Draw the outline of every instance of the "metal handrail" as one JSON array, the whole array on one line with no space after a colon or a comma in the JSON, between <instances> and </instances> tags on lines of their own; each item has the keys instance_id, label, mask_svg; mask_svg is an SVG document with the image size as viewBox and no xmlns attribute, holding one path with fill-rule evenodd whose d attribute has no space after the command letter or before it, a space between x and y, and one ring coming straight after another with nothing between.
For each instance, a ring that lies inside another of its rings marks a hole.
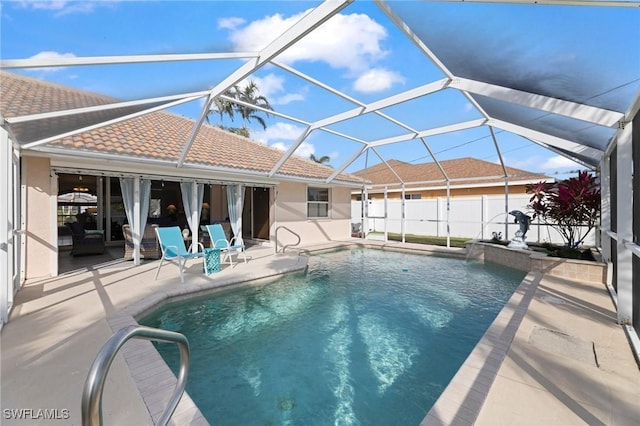
<instances>
[{"instance_id":1,"label":"metal handrail","mask_svg":"<svg viewBox=\"0 0 640 426\"><path fill-rule=\"evenodd\" d=\"M278 234L278 230L282 228L288 231L292 234L297 237L298 241L294 244L287 244L282 247L282 253L284 253L286 248L288 247L292 247L297 246L301 243L301 239L300 235L299 235L290 229L285 226L278 226L275 230L275 253L279 252L278 251L278 240L277 236Z\"/></svg>"},{"instance_id":2,"label":"metal handrail","mask_svg":"<svg viewBox=\"0 0 640 426\"><path fill-rule=\"evenodd\" d=\"M155 341L174 343L178 344L180 353L180 369L174 393L168 405L157 424L165 426L174 412L184 392L188 376L189 364L189 344L187 338L180 333L154 328L136 325L132 325L121 329L108 340L98 354L91 367L84 386L81 409L82 415L82 424L86 426L97 426L102 425L102 395L107 373L119 349L131 338L137 338Z\"/></svg>"}]
</instances>

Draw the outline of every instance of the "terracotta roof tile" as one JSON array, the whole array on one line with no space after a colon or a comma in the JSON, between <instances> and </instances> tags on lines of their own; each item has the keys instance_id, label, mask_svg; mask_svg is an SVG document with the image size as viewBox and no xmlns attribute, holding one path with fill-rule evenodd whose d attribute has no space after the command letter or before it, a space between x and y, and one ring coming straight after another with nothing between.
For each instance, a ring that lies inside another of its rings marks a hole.
<instances>
[{"instance_id":1,"label":"terracotta roof tile","mask_svg":"<svg viewBox=\"0 0 640 426\"><path fill-rule=\"evenodd\" d=\"M171 113L161 111L148 114L65 138L48 144L48 146L65 147L83 151L118 154L129 157L177 161L184 145L191 135L194 121ZM37 113L113 103L114 99L10 73L0 72L1 93L1 111L4 117L8 118ZM266 173L271 170L284 153L278 150L213 126L204 124L198 134L186 158L185 162L217 167ZM37 140L131 113L133 109L126 108L115 111L84 114L26 123L27 126L12 124L9 128L21 143ZM307 179L327 179L335 169L293 155L281 167L278 174ZM342 173L335 180L350 182L361 182L359 177Z\"/></svg>"},{"instance_id":2,"label":"terracotta roof tile","mask_svg":"<svg viewBox=\"0 0 640 426\"><path fill-rule=\"evenodd\" d=\"M439 161L442 168L451 180L462 179L470 179L465 181L452 182L457 185L464 184L492 183L504 182L502 165L468 157L457 159ZM391 159L388 163L405 183L439 181L430 183L407 185L407 187L415 187L442 186L445 182L445 178L435 162L414 164ZM373 166L359 171L354 174L368 180L373 184L384 184L401 183L384 162ZM507 172L512 180L538 181L551 179L549 177L541 174L529 172L507 166Z\"/></svg>"}]
</instances>

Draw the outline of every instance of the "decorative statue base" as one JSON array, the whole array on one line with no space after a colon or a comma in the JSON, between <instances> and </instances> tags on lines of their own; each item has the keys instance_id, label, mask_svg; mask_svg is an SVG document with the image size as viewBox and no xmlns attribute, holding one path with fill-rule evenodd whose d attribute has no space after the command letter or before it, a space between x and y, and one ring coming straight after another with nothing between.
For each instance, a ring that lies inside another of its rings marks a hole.
<instances>
[{"instance_id":1,"label":"decorative statue base","mask_svg":"<svg viewBox=\"0 0 640 426\"><path fill-rule=\"evenodd\" d=\"M509 248L522 249L527 249L528 247L525 241L525 236L529 228L531 218L527 215L518 210L515 210L508 213L515 217L515 223L519 223L519 230L515 232L515 237L511 241L508 246Z\"/></svg>"},{"instance_id":2,"label":"decorative statue base","mask_svg":"<svg viewBox=\"0 0 640 426\"><path fill-rule=\"evenodd\" d=\"M516 231L515 236L510 242L508 245L509 248L520 249L528 249L528 246L524 240L524 238L521 231L517 230L519 231Z\"/></svg>"}]
</instances>

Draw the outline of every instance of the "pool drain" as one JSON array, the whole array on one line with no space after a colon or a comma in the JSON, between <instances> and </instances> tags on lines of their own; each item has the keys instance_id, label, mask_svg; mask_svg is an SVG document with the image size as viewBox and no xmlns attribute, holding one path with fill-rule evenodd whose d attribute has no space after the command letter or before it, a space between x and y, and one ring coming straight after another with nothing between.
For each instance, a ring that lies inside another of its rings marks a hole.
<instances>
[{"instance_id":1,"label":"pool drain","mask_svg":"<svg viewBox=\"0 0 640 426\"><path fill-rule=\"evenodd\" d=\"M295 406L295 399L291 398L278 397L278 405L280 410L283 411L291 411Z\"/></svg>"}]
</instances>

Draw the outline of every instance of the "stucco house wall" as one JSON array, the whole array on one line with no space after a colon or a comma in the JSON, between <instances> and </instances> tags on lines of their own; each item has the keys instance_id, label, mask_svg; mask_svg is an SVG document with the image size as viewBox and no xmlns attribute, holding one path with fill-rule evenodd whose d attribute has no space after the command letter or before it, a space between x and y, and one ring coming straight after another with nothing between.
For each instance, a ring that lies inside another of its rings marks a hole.
<instances>
[{"instance_id":1,"label":"stucco house wall","mask_svg":"<svg viewBox=\"0 0 640 426\"><path fill-rule=\"evenodd\" d=\"M299 235L301 239L301 244L321 242L344 239L350 237L351 207L351 189L343 187L332 187L329 191L329 218L309 219L307 215L307 183L282 182L278 185L276 201L274 209L275 213L272 217L271 240L276 241L276 229L282 227L289 229ZM277 231L277 244L279 248L287 244L294 244L298 239L290 232L282 228Z\"/></svg>"},{"instance_id":2,"label":"stucco house wall","mask_svg":"<svg viewBox=\"0 0 640 426\"><path fill-rule=\"evenodd\" d=\"M58 248L51 221L51 213L52 197L58 194L51 194L50 162L49 158L43 158L24 156L22 160L22 168L23 186L26 198L25 208L23 218L26 231L24 240L25 244L25 279L48 277L57 269L54 264L57 260Z\"/></svg>"},{"instance_id":3,"label":"stucco house wall","mask_svg":"<svg viewBox=\"0 0 640 426\"><path fill-rule=\"evenodd\" d=\"M504 184L498 186L482 186L459 188L451 188L450 193L451 197L477 196L488 195L504 195ZM405 195L420 194L422 199L430 199L441 197L446 197L447 193L446 189L424 189L420 190L410 189L405 189ZM509 184L509 194L526 194L526 184ZM387 194L387 199L401 199L402 191L389 190ZM384 198L384 192L374 192L370 191L368 194L370 199L375 200L380 200ZM352 200L357 200L362 194L358 191L357 193L352 193Z\"/></svg>"}]
</instances>

